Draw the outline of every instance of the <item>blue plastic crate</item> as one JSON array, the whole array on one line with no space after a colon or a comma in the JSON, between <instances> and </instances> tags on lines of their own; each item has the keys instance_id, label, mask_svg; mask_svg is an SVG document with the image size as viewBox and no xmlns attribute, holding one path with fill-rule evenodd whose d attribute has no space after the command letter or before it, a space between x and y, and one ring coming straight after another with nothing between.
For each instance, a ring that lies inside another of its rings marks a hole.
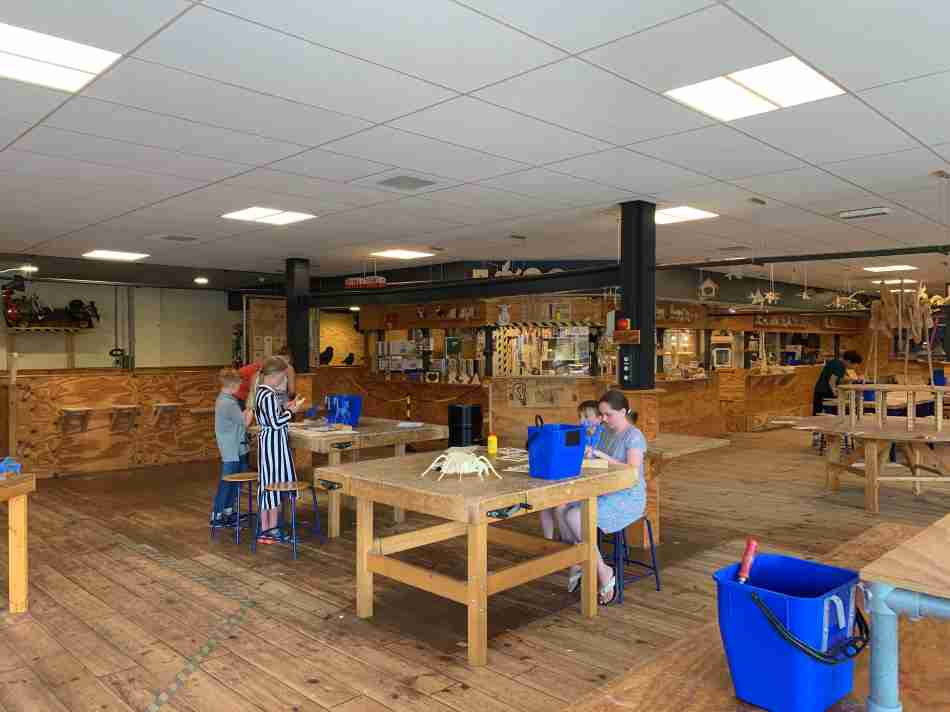
<instances>
[{"instance_id":1,"label":"blue plastic crate","mask_svg":"<svg viewBox=\"0 0 950 712\"><path fill-rule=\"evenodd\" d=\"M720 630L737 698L772 712L824 712L852 692L854 671L853 659L832 666L815 660L782 637L754 600L756 595L791 634L818 651L831 652L850 638L855 615L855 591L859 575L851 571L780 555L758 554L745 585L737 582L738 563L715 572Z\"/></svg>"},{"instance_id":2,"label":"blue plastic crate","mask_svg":"<svg viewBox=\"0 0 950 712\"><path fill-rule=\"evenodd\" d=\"M358 426L360 418L362 406L362 396L358 395L345 395L335 394L326 396L326 404L328 413L327 418L329 424L341 424L348 425L354 428Z\"/></svg>"},{"instance_id":3,"label":"blue plastic crate","mask_svg":"<svg viewBox=\"0 0 950 712\"><path fill-rule=\"evenodd\" d=\"M531 477L551 480L555 480L578 476L582 467L586 442L585 429L578 425L549 424L529 427L527 446L529 457L529 473Z\"/></svg>"}]
</instances>

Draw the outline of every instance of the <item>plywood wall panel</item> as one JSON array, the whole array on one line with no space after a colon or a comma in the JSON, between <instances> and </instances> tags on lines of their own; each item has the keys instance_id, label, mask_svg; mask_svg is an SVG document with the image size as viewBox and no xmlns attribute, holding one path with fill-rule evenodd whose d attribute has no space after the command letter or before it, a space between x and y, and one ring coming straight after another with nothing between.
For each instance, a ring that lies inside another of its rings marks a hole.
<instances>
[{"instance_id":1,"label":"plywood wall panel","mask_svg":"<svg viewBox=\"0 0 950 712\"><path fill-rule=\"evenodd\" d=\"M726 425L722 415L718 378L715 374L707 379L688 381L671 381L658 383L659 390L663 391L659 396L659 431L665 433L675 433L706 437L718 437L726 432Z\"/></svg>"}]
</instances>

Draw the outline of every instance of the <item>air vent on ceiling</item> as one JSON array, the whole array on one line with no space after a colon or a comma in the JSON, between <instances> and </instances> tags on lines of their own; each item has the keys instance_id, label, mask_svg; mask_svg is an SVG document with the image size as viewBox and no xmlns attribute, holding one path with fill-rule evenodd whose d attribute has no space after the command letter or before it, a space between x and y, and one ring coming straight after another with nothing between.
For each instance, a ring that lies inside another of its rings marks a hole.
<instances>
[{"instance_id":1,"label":"air vent on ceiling","mask_svg":"<svg viewBox=\"0 0 950 712\"><path fill-rule=\"evenodd\" d=\"M191 243L200 241L201 238L195 236L170 234L159 234L147 236L145 239L152 240L159 240L178 243Z\"/></svg>"},{"instance_id":2,"label":"air vent on ceiling","mask_svg":"<svg viewBox=\"0 0 950 712\"><path fill-rule=\"evenodd\" d=\"M768 203L765 200L757 197L752 197L748 199L749 204L750 203L762 206L764 206Z\"/></svg>"},{"instance_id":3,"label":"air vent on ceiling","mask_svg":"<svg viewBox=\"0 0 950 712\"><path fill-rule=\"evenodd\" d=\"M939 170L933 171L930 175L937 178L944 179L950 179L950 172L941 169Z\"/></svg>"},{"instance_id":4,"label":"air vent on ceiling","mask_svg":"<svg viewBox=\"0 0 950 712\"><path fill-rule=\"evenodd\" d=\"M429 251L437 253L445 252L445 248L434 246L430 246L426 248Z\"/></svg>"},{"instance_id":5,"label":"air vent on ceiling","mask_svg":"<svg viewBox=\"0 0 950 712\"><path fill-rule=\"evenodd\" d=\"M378 182L378 185L404 191L414 191L428 186L435 185L435 181L431 181L418 178L411 176L394 176L394 177Z\"/></svg>"},{"instance_id":6,"label":"air vent on ceiling","mask_svg":"<svg viewBox=\"0 0 950 712\"><path fill-rule=\"evenodd\" d=\"M733 253L746 252L750 249L747 246L737 245L735 246L729 246L718 248L718 251L724 253Z\"/></svg>"},{"instance_id":7,"label":"air vent on ceiling","mask_svg":"<svg viewBox=\"0 0 950 712\"><path fill-rule=\"evenodd\" d=\"M509 236L509 240L510 239L518 241L526 241L528 237L521 235L517 235L513 234Z\"/></svg>"}]
</instances>

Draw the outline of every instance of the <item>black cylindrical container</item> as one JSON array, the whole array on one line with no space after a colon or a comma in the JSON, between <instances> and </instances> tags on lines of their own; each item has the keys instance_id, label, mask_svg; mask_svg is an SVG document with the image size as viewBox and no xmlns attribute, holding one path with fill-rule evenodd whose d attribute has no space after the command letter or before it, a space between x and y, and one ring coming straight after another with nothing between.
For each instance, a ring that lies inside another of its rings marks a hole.
<instances>
[{"instance_id":1,"label":"black cylindrical container","mask_svg":"<svg viewBox=\"0 0 950 712\"><path fill-rule=\"evenodd\" d=\"M482 413L480 405L450 405L448 411L449 433L449 445L454 447L478 444L482 442Z\"/></svg>"}]
</instances>

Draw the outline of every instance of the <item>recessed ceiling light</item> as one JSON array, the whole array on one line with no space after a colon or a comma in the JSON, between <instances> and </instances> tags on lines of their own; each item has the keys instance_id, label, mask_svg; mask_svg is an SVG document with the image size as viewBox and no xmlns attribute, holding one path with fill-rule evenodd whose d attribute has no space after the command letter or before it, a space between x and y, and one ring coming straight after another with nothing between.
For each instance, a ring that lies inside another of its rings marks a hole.
<instances>
[{"instance_id":1,"label":"recessed ceiling light","mask_svg":"<svg viewBox=\"0 0 950 712\"><path fill-rule=\"evenodd\" d=\"M768 101L726 77L719 77L665 92L666 95L703 113L723 121L729 121L776 110L779 106Z\"/></svg>"},{"instance_id":2,"label":"recessed ceiling light","mask_svg":"<svg viewBox=\"0 0 950 712\"><path fill-rule=\"evenodd\" d=\"M864 271L876 273L906 271L912 271L917 269L916 267L908 265L886 265L888 266L867 267L863 267Z\"/></svg>"},{"instance_id":3,"label":"recessed ceiling light","mask_svg":"<svg viewBox=\"0 0 950 712\"><path fill-rule=\"evenodd\" d=\"M316 215L298 212L286 211L276 208L254 206L246 209L225 214L221 218L275 225L285 225L317 217Z\"/></svg>"},{"instance_id":4,"label":"recessed ceiling light","mask_svg":"<svg viewBox=\"0 0 950 712\"><path fill-rule=\"evenodd\" d=\"M669 224L718 217L718 214L686 206L680 206L656 211L655 216L655 224Z\"/></svg>"},{"instance_id":5,"label":"recessed ceiling light","mask_svg":"<svg viewBox=\"0 0 950 712\"><path fill-rule=\"evenodd\" d=\"M113 64L121 55L116 53L6 24L0 23L0 76L16 80L70 92L77 92L96 76Z\"/></svg>"},{"instance_id":6,"label":"recessed ceiling light","mask_svg":"<svg viewBox=\"0 0 950 712\"><path fill-rule=\"evenodd\" d=\"M435 256L433 253L398 249L392 249L383 251L371 253L371 256L377 257L399 259L408 260Z\"/></svg>"},{"instance_id":7,"label":"recessed ceiling light","mask_svg":"<svg viewBox=\"0 0 950 712\"><path fill-rule=\"evenodd\" d=\"M872 283L878 285L882 284L887 285L916 283L918 280L906 279L890 279L888 280L873 280Z\"/></svg>"},{"instance_id":8,"label":"recessed ceiling light","mask_svg":"<svg viewBox=\"0 0 950 712\"><path fill-rule=\"evenodd\" d=\"M837 214L838 219L847 220L861 219L871 217L884 216L890 214L890 209L886 207L872 207L861 209L841 211Z\"/></svg>"},{"instance_id":9,"label":"recessed ceiling light","mask_svg":"<svg viewBox=\"0 0 950 712\"><path fill-rule=\"evenodd\" d=\"M358 306L350 306L349 309L352 312L358 312L360 311L360 307Z\"/></svg>"},{"instance_id":10,"label":"recessed ceiling light","mask_svg":"<svg viewBox=\"0 0 950 712\"><path fill-rule=\"evenodd\" d=\"M209 279L203 276L199 276L194 278L194 283L195 283L199 285L205 285L209 284Z\"/></svg>"},{"instance_id":11,"label":"recessed ceiling light","mask_svg":"<svg viewBox=\"0 0 950 712\"><path fill-rule=\"evenodd\" d=\"M783 108L844 94L843 90L794 56L786 58L727 75L730 79Z\"/></svg>"},{"instance_id":12,"label":"recessed ceiling light","mask_svg":"<svg viewBox=\"0 0 950 712\"><path fill-rule=\"evenodd\" d=\"M129 262L138 261L151 256L148 254L107 250L93 250L82 255L84 258Z\"/></svg>"},{"instance_id":13,"label":"recessed ceiling light","mask_svg":"<svg viewBox=\"0 0 950 712\"><path fill-rule=\"evenodd\" d=\"M665 92L670 97L703 113L723 121L729 121L842 94L844 91L795 57L791 56L786 58Z\"/></svg>"}]
</instances>

